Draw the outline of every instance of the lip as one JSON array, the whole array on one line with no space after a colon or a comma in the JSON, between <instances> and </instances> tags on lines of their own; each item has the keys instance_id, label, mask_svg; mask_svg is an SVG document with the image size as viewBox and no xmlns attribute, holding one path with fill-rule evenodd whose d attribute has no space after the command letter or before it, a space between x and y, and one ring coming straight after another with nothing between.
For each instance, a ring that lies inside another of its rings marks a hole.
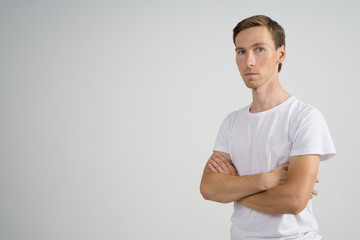
<instances>
[{"instance_id":1,"label":"lip","mask_svg":"<svg viewBox=\"0 0 360 240\"><path fill-rule=\"evenodd\" d=\"M256 73L247 73L244 75L249 76L259 75Z\"/></svg>"}]
</instances>

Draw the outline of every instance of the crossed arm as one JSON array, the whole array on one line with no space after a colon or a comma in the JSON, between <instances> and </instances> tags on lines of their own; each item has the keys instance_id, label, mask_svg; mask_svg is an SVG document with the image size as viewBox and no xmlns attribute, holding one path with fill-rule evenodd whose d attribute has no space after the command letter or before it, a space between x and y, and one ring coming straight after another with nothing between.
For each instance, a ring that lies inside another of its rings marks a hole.
<instances>
[{"instance_id":1,"label":"crossed arm","mask_svg":"<svg viewBox=\"0 0 360 240\"><path fill-rule=\"evenodd\" d=\"M267 173L243 176L238 176L236 169L231 165L229 154L220 152L214 152L205 167L200 187L200 190L205 199L224 203L229 202L235 202L258 211L270 214L298 214L305 208L310 198L311 194L318 194L313 189L317 174L320 160L319 155L310 155L296 156L291 158L289 165L282 165Z\"/></svg>"}]
</instances>

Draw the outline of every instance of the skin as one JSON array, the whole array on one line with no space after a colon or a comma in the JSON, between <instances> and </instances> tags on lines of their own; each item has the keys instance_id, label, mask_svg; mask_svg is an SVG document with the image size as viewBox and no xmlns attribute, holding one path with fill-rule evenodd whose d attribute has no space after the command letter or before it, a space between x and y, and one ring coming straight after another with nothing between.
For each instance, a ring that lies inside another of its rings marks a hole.
<instances>
[{"instance_id":1,"label":"skin","mask_svg":"<svg viewBox=\"0 0 360 240\"><path fill-rule=\"evenodd\" d=\"M268 173L264 173L252 175L239 176L237 171L231 163L230 156L228 153L214 151L214 152L209 159L207 164L204 169L202 180L200 186L200 191L205 199L223 203L233 202L248 196L267 190L285 183L286 182L288 165L281 165Z\"/></svg>"},{"instance_id":2,"label":"skin","mask_svg":"<svg viewBox=\"0 0 360 240\"><path fill-rule=\"evenodd\" d=\"M219 152L214 152L209 159L204 169L203 175L200 186L200 190L205 199L224 203L229 202L236 202L252 209L269 214L298 214L305 208L312 195L317 195L317 192L313 189L318 171L320 159L319 155L292 156L288 165L282 165L267 173L243 176L239 176L237 171L231 163L230 154ZM236 62L241 76L245 84L252 92L253 101L250 110L251 114L268 110L284 102L290 95L281 86L279 81L278 64L284 62L286 55L285 45L276 49L274 42L267 28L263 26L259 27L253 27L242 31L236 36L235 40Z\"/></svg>"},{"instance_id":3,"label":"skin","mask_svg":"<svg viewBox=\"0 0 360 240\"><path fill-rule=\"evenodd\" d=\"M318 192L311 187L314 183L319 181L316 177L318 168L310 167L315 163L319 164L319 155L305 155L292 157L290 164L282 165L268 173L278 177L273 178L274 182L270 183L275 185L268 185L268 191L259 191L258 194L251 194L236 201L237 202L255 210L270 214L297 214L304 209L309 199L318 194ZM215 162L210 156L207 167L214 174L223 174L235 176L239 176L234 166L230 163L229 158L225 157L230 155L224 153L220 153L225 156L222 158L217 158ZM243 181L242 184L246 184ZM223 188L222 191L226 191Z\"/></svg>"},{"instance_id":4,"label":"skin","mask_svg":"<svg viewBox=\"0 0 360 240\"><path fill-rule=\"evenodd\" d=\"M240 32L235 39L236 62L241 76L246 86L252 90L253 102L251 106L251 112L254 113L268 110L283 102L290 96L281 86L279 81L278 64L284 62L286 55L285 45L275 49L275 44L269 32L266 27L262 26L247 29Z\"/></svg>"}]
</instances>

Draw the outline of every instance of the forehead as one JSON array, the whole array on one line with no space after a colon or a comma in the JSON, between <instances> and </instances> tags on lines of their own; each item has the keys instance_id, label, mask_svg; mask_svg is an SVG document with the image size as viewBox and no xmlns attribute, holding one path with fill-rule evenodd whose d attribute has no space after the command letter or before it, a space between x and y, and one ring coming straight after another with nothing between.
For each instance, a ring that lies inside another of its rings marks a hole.
<instances>
[{"instance_id":1,"label":"forehead","mask_svg":"<svg viewBox=\"0 0 360 240\"><path fill-rule=\"evenodd\" d=\"M235 39L235 42L236 48L248 48L258 43L263 43L264 45L275 46L275 44L269 31L266 26L255 26L257 27L252 27L244 30L238 33Z\"/></svg>"}]
</instances>

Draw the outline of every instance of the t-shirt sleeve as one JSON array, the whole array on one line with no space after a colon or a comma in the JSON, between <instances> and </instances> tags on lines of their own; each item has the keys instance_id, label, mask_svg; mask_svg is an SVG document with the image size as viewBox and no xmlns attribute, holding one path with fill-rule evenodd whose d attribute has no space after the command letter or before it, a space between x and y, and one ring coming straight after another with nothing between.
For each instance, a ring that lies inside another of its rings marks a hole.
<instances>
[{"instance_id":1,"label":"t-shirt sleeve","mask_svg":"<svg viewBox=\"0 0 360 240\"><path fill-rule=\"evenodd\" d=\"M301 115L296 126L294 137L292 145L291 156L305 155L312 154L320 154L320 160L323 161L329 159L334 156L336 152L329 130L325 120L322 114L316 108L312 108L307 111Z\"/></svg>"},{"instance_id":2,"label":"t-shirt sleeve","mask_svg":"<svg viewBox=\"0 0 360 240\"><path fill-rule=\"evenodd\" d=\"M221 125L219 131L218 129L218 134L216 140L215 145L213 149L215 151L219 151L224 152L230 154L229 139L229 115L228 117L224 119Z\"/></svg>"}]
</instances>

